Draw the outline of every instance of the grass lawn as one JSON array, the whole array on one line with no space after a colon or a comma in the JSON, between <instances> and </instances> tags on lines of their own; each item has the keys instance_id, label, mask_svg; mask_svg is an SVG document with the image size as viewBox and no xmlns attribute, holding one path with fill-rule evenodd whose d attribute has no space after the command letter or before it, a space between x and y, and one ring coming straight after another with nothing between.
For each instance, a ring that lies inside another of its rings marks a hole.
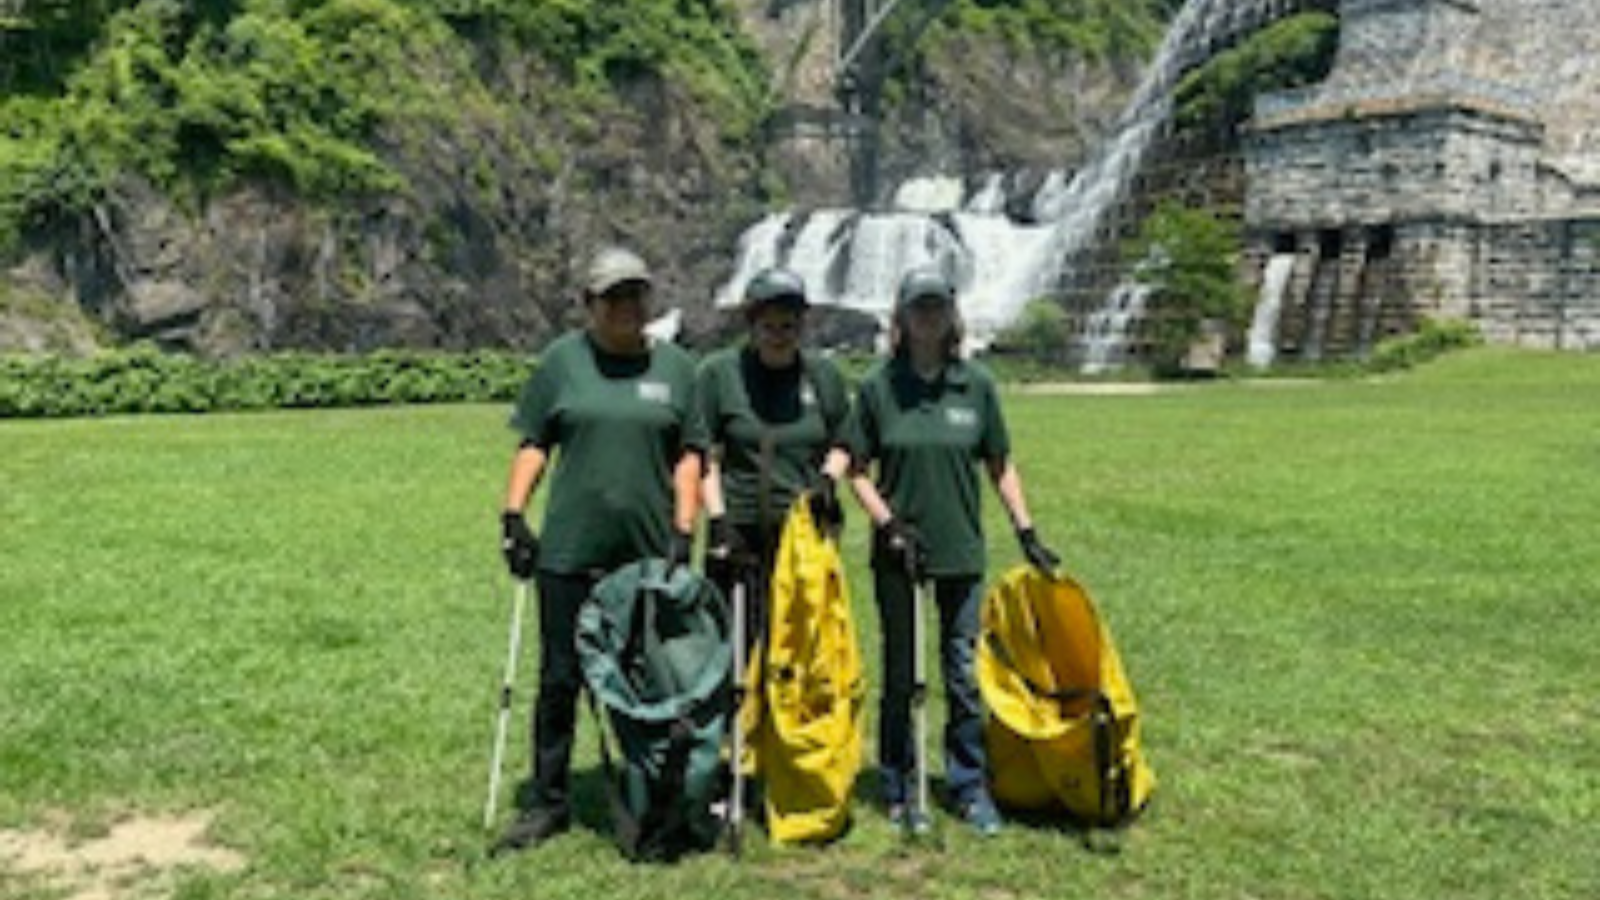
<instances>
[{"instance_id":1,"label":"grass lawn","mask_svg":"<svg viewBox=\"0 0 1600 900\"><path fill-rule=\"evenodd\" d=\"M0 837L0 898L74 897L96 886L111 897L324 898L934 897L945 898L1600 898L1600 357L1481 350L1388 380L1307 384L1215 384L1142 396L1008 396L1013 438L1041 529L1108 614L1146 715L1146 744L1161 783L1152 809L1115 856L1090 855L1072 832L1020 826L982 842L945 817L935 842L902 846L863 788L852 833L827 849L779 849L753 839L740 863L714 854L664 868L624 863L607 833L593 724L583 717L577 770L582 826L544 850L488 862L479 819L512 590L498 562L496 513L512 442L500 408L474 406L0 423ZM124 821L208 813L210 842L233 851L241 865L106 876L30 865L19 834L91 846ZM876 625L864 571L865 528L855 514L845 537L866 653L876 661ZM531 659L523 667L507 782L525 766ZM990 497L994 563L1019 560Z\"/></svg>"}]
</instances>

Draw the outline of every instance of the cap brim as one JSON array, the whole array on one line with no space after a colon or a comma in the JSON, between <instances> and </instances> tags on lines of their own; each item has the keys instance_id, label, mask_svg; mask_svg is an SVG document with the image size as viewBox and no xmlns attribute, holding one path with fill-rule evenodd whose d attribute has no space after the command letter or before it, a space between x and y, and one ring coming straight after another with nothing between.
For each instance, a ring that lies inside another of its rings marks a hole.
<instances>
[{"instance_id":1,"label":"cap brim","mask_svg":"<svg viewBox=\"0 0 1600 900\"><path fill-rule=\"evenodd\" d=\"M599 296L612 292L625 285L636 284L641 285L648 290L653 288L653 281L646 275L629 275L596 282L590 286L590 293L595 296Z\"/></svg>"}]
</instances>

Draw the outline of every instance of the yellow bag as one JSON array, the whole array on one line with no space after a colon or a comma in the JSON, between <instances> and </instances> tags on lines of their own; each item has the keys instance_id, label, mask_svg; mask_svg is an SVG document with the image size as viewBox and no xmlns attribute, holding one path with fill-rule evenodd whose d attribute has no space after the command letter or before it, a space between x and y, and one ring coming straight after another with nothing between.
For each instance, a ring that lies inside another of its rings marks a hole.
<instances>
[{"instance_id":1,"label":"yellow bag","mask_svg":"<svg viewBox=\"0 0 1600 900\"><path fill-rule=\"evenodd\" d=\"M848 822L851 795L861 764L861 718L865 695L861 661L837 544L824 538L814 522L804 496L791 509L785 523L773 573L765 640L750 664L746 703L740 713L740 725L749 734L757 775L763 780L769 836L779 842L823 842L839 835Z\"/></svg>"},{"instance_id":2,"label":"yellow bag","mask_svg":"<svg viewBox=\"0 0 1600 900\"><path fill-rule=\"evenodd\" d=\"M990 713L986 729L993 793L998 803L1011 809L1038 811L1063 810L1088 824L1109 827L1125 824L1145 806L1156 782L1141 750L1138 706L1110 634L1090 597L1079 584L1064 576L1049 577L1026 565L1011 570L985 597L977 659L978 681Z\"/></svg>"}]
</instances>

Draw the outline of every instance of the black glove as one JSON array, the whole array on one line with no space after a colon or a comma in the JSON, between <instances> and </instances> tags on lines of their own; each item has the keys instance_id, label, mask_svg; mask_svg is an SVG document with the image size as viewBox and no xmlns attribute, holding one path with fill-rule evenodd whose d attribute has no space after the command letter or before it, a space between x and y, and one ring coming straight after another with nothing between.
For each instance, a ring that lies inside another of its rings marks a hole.
<instances>
[{"instance_id":1,"label":"black glove","mask_svg":"<svg viewBox=\"0 0 1600 900\"><path fill-rule=\"evenodd\" d=\"M1048 574L1054 572L1061 562L1059 555L1043 544L1035 529L1031 526L1017 531L1017 536L1023 553L1029 563L1036 568Z\"/></svg>"},{"instance_id":2,"label":"black glove","mask_svg":"<svg viewBox=\"0 0 1600 900\"><path fill-rule=\"evenodd\" d=\"M836 480L824 474L819 477L808 492L808 501L811 515L818 527L824 534L837 538L842 532L844 524L844 512L839 500Z\"/></svg>"},{"instance_id":3,"label":"black glove","mask_svg":"<svg viewBox=\"0 0 1600 900\"><path fill-rule=\"evenodd\" d=\"M896 518L892 518L878 527L877 536L880 555L898 567L914 580L920 580L926 564L926 548L921 536L914 527Z\"/></svg>"},{"instance_id":4,"label":"black glove","mask_svg":"<svg viewBox=\"0 0 1600 900\"><path fill-rule=\"evenodd\" d=\"M667 558L672 567L688 566L692 555L693 539L692 535L674 529L668 547Z\"/></svg>"},{"instance_id":5,"label":"black glove","mask_svg":"<svg viewBox=\"0 0 1600 900\"><path fill-rule=\"evenodd\" d=\"M501 550L511 575L520 580L526 580L533 577L536 571L539 547L537 538L529 528L522 513L508 510L501 514Z\"/></svg>"},{"instance_id":6,"label":"black glove","mask_svg":"<svg viewBox=\"0 0 1600 900\"><path fill-rule=\"evenodd\" d=\"M723 516L715 516L708 521L708 538L705 556L705 573L720 583L731 583L741 568L749 564L750 552L739 529Z\"/></svg>"}]
</instances>

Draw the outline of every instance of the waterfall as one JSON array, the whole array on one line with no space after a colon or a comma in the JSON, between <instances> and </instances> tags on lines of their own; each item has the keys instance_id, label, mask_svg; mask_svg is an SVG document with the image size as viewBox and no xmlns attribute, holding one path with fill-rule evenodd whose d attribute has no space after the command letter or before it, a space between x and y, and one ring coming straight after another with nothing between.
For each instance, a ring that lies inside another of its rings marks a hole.
<instances>
[{"instance_id":1,"label":"waterfall","mask_svg":"<svg viewBox=\"0 0 1600 900\"><path fill-rule=\"evenodd\" d=\"M1260 292L1248 335L1247 362L1254 368L1263 369L1270 366L1275 356L1278 327L1282 301L1297 257L1292 253L1273 254L1265 268Z\"/></svg>"},{"instance_id":2,"label":"waterfall","mask_svg":"<svg viewBox=\"0 0 1600 900\"><path fill-rule=\"evenodd\" d=\"M1110 299L1102 309L1090 314L1084 328L1083 341L1084 356L1081 371L1085 374L1098 374L1119 369L1126 363L1129 353L1131 327L1143 314L1150 287L1136 282L1123 282L1114 289Z\"/></svg>"},{"instance_id":3,"label":"waterfall","mask_svg":"<svg viewBox=\"0 0 1600 900\"><path fill-rule=\"evenodd\" d=\"M733 277L717 292L717 306L736 305L746 282L759 268L782 263L805 277L814 302L842 306L887 319L900 275L911 266L937 263L953 279L969 335L982 343L1017 319L1027 301L1057 292L1062 264L1090 247L1107 217L1125 197L1153 139L1171 112L1171 95L1186 51L1200 45L1228 12L1229 0L1190 0L1179 11L1111 137L1072 178L1059 171L1050 173L1031 197L1017 197L1032 213L1027 222L1010 218L1005 211L1012 208L1003 173L988 173L971 193L960 178L934 176L909 179L897 189L888 211L824 209L805 214L775 213L759 221L741 238L739 260ZM1127 328L1126 297L1113 294L1101 323ZM1091 349L1087 333L1083 351Z\"/></svg>"}]
</instances>

